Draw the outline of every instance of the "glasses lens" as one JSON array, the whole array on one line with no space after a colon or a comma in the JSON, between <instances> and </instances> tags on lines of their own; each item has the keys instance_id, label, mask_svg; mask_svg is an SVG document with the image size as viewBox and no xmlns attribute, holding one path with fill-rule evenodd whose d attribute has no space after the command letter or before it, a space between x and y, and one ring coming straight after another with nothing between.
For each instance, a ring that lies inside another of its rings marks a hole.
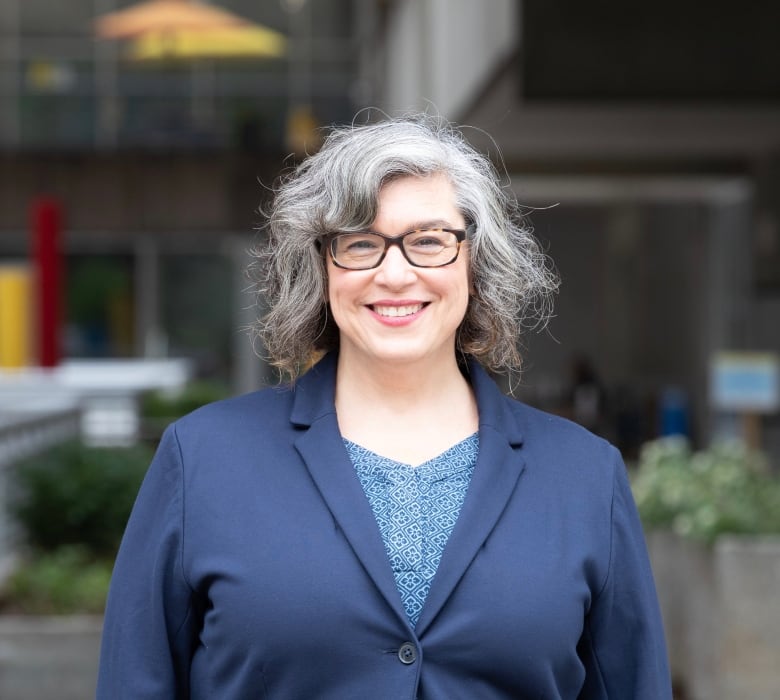
<instances>
[{"instance_id":1,"label":"glasses lens","mask_svg":"<svg viewBox=\"0 0 780 700\"><path fill-rule=\"evenodd\" d=\"M372 267L380 260L385 248L384 240L380 235L369 233L343 233L333 237L331 245L331 253L334 260L342 266L354 269L363 269Z\"/></svg>"},{"instance_id":2,"label":"glasses lens","mask_svg":"<svg viewBox=\"0 0 780 700\"><path fill-rule=\"evenodd\" d=\"M424 267L435 267L449 264L458 257L458 238L456 234L442 229L427 229L409 232L400 238L400 243L408 260L415 266ZM349 269L369 269L378 265L388 245L398 245L399 238L389 239L378 234L357 232L336 234L331 240L331 254L336 264Z\"/></svg>"},{"instance_id":3,"label":"glasses lens","mask_svg":"<svg viewBox=\"0 0 780 700\"><path fill-rule=\"evenodd\" d=\"M412 232L406 235L403 240L404 249L408 258L413 264L425 267L442 265L453 261L457 255L458 247L457 236L453 233L440 229L429 229Z\"/></svg>"}]
</instances>

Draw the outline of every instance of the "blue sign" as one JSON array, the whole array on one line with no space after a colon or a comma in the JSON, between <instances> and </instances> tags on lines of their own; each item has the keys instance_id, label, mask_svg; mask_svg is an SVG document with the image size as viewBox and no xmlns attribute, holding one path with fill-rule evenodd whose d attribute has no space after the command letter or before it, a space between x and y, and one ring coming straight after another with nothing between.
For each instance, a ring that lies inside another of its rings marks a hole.
<instances>
[{"instance_id":1,"label":"blue sign","mask_svg":"<svg viewBox=\"0 0 780 700\"><path fill-rule=\"evenodd\" d=\"M729 352L716 355L711 366L711 400L714 407L721 410L743 412L771 413L780 409L780 360L777 354L771 353L743 352Z\"/></svg>"}]
</instances>

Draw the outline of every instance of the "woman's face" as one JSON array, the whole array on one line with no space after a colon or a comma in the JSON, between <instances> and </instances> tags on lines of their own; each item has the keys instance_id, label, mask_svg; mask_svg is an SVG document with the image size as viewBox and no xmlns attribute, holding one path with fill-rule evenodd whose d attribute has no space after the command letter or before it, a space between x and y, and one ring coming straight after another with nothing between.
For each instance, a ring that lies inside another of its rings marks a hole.
<instances>
[{"instance_id":1,"label":"woman's face","mask_svg":"<svg viewBox=\"0 0 780 700\"><path fill-rule=\"evenodd\" d=\"M390 247L380 266L369 270L346 270L336 267L328 256L328 289L331 312L340 332L340 353L342 361L399 365L424 361L446 361L454 356L456 331L464 317L469 299L468 244L463 242L457 261L443 267L423 268L411 266L397 246ZM465 228L464 218L455 206L455 193L450 183L442 174L425 177L406 176L390 182L380 190L377 215L370 230L393 237L414 229L436 226L457 229Z\"/></svg>"}]
</instances>

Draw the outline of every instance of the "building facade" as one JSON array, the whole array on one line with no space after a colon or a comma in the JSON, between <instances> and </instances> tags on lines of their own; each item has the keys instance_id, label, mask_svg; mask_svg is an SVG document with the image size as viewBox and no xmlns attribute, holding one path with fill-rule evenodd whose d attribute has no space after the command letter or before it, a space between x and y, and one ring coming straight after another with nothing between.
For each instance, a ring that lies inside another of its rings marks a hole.
<instances>
[{"instance_id":1,"label":"building facade","mask_svg":"<svg viewBox=\"0 0 780 700\"><path fill-rule=\"evenodd\" d=\"M721 434L739 434L742 417L713 410L710 389L712 361L722 350L780 352L780 51L773 35L780 21L777 3L759 1L747 8L720 1L703 8L694 2L657 2L631 7L609 0L586 4L565 0L542 1L399 0L381 4L383 20L376 23L383 58L375 63L375 84L383 86L379 103L389 112L422 109L437 111L465 125L468 138L491 155L520 202L528 207L529 221L558 266L563 281L554 318L547 331L527 337L525 378L519 394L554 410L572 411L573 372L585 359L609 400L606 433L630 452L642 439L680 430L701 443ZM761 416L762 445L780 455L780 419L776 412Z\"/></svg>"},{"instance_id":2,"label":"building facade","mask_svg":"<svg viewBox=\"0 0 780 700\"><path fill-rule=\"evenodd\" d=\"M526 373L517 394L545 408L574 415L583 366L599 393L600 429L631 453L644 438L680 430L700 442L738 428L739 416L714 412L710 400L710 365L721 350L780 352L780 53L772 32L780 24L776 2L762 0L741 7L719 0L703 9L690 0L663 0L630 10L614 0L585 5L569 0L282 0L264 3L225 0L218 5L286 35L289 53L275 60L130 63L117 43L94 41L91 20L130 3L123 0L83 0L57 5L44 0L5 0L0 15L0 261L19 261L29 254L29 208L39 195L56 197L64 209L66 268L66 354L73 356L188 356L202 373L229 379L237 391L252 388L268 378L241 330L252 318L243 268L272 183L308 135L316 149L316 126L346 122L367 105L391 114L414 110L434 111L464 125L466 136L493 158L561 272L563 282L555 316L548 328L525 339ZM761 416L762 443L780 455L780 417L772 413Z\"/></svg>"}]
</instances>

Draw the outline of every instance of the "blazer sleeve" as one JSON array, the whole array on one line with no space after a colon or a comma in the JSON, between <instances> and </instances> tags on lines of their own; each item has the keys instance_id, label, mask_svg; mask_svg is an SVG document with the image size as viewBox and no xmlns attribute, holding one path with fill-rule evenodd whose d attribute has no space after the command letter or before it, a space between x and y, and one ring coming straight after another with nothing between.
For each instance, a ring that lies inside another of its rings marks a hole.
<instances>
[{"instance_id":1,"label":"blazer sleeve","mask_svg":"<svg viewBox=\"0 0 780 700\"><path fill-rule=\"evenodd\" d=\"M580 652L586 667L586 681L580 696L581 700L620 700L624 698L635 700L672 700L671 682L663 626L644 536L622 459L615 448L611 448L613 463L613 487L609 566L602 588L594 599L586 619Z\"/></svg>"},{"instance_id":2,"label":"blazer sleeve","mask_svg":"<svg viewBox=\"0 0 780 700\"><path fill-rule=\"evenodd\" d=\"M182 458L174 427L169 427L164 434L157 452L140 489L119 550L113 573L105 614L97 688L97 700L185 699L189 697L189 665L197 630L193 591L186 581L182 565L184 505Z\"/></svg>"}]
</instances>

